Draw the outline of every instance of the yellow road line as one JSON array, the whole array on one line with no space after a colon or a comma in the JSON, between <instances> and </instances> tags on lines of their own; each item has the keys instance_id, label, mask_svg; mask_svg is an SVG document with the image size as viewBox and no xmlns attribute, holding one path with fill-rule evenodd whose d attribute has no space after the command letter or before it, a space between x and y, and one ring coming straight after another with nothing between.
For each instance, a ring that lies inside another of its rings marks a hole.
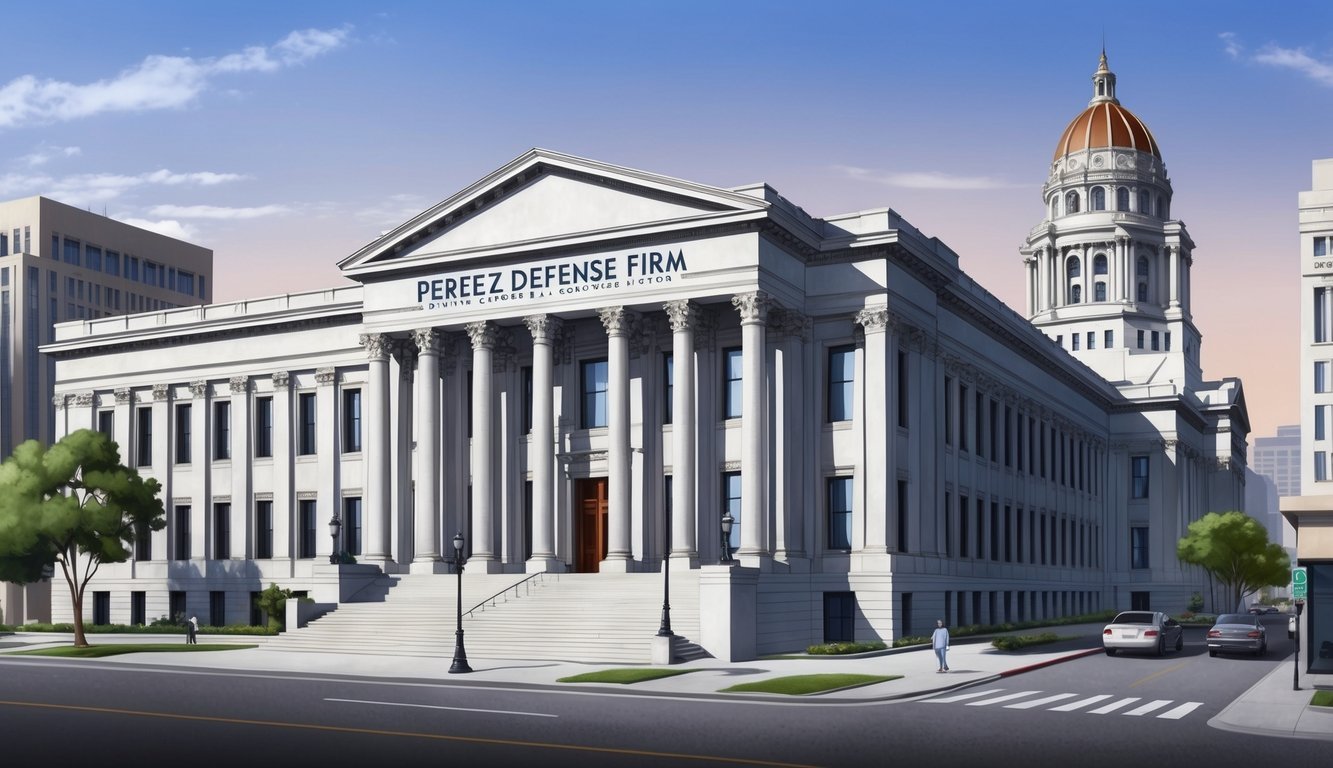
<instances>
[{"instance_id":1,"label":"yellow road line","mask_svg":"<svg viewBox=\"0 0 1333 768\"><path fill-rule=\"evenodd\" d=\"M215 723L258 726L354 734L428 739L490 745L513 746L646 757L715 762L782 768L817 768L816 766L751 759L653 751L486 738L313 724L292 723L210 716L189 715L88 706L0 700L0 706L6 706L134 716Z\"/></svg>"},{"instance_id":2,"label":"yellow road line","mask_svg":"<svg viewBox=\"0 0 1333 768\"><path fill-rule=\"evenodd\" d=\"M1158 671L1132 683L1128 687L1132 688L1152 680L1158 677L1180 669L1185 667L1192 663L1192 660L1187 660Z\"/></svg>"}]
</instances>

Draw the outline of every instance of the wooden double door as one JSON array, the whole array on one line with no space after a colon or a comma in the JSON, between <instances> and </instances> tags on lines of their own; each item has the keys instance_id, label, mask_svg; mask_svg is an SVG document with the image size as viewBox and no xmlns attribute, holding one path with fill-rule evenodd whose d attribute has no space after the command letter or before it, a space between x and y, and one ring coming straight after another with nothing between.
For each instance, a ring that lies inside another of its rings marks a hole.
<instances>
[{"instance_id":1,"label":"wooden double door","mask_svg":"<svg viewBox=\"0 0 1333 768\"><path fill-rule=\"evenodd\" d=\"M576 543L575 572L598 573L600 562L606 557L608 545L607 528L608 503L607 499L608 483L606 477L575 479L575 494L574 505L576 517L574 535Z\"/></svg>"}]
</instances>

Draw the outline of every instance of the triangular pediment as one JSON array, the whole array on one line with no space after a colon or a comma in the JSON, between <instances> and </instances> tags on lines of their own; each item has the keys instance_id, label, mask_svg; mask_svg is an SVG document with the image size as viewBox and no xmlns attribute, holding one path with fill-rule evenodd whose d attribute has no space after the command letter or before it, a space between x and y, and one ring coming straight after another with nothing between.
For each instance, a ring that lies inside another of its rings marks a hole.
<instances>
[{"instance_id":1,"label":"triangular pediment","mask_svg":"<svg viewBox=\"0 0 1333 768\"><path fill-rule=\"evenodd\" d=\"M339 264L346 275L421 265L446 263L514 250L555 247L606 237L631 236L657 228L716 223L736 215L763 214L770 204L753 196L542 150L532 150L498 171L381 237Z\"/></svg>"}]
</instances>

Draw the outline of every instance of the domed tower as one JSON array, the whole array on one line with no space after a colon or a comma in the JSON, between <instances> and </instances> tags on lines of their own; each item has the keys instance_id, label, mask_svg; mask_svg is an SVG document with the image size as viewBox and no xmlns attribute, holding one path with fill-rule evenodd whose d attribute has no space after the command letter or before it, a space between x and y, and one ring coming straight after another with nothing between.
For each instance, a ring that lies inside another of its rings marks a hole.
<instances>
[{"instance_id":1,"label":"domed tower","mask_svg":"<svg viewBox=\"0 0 1333 768\"><path fill-rule=\"evenodd\" d=\"M1026 313L1033 324L1105 378L1118 385L1173 385L1179 389L1197 389L1200 381L1199 334L1191 319L1190 280L1193 244L1182 222L1170 218L1172 190L1157 142L1144 122L1121 104L1116 94L1116 78L1103 51L1093 79L1093 98L1060 135L1043 193L1047 218L1031 232L1021 250L1026 269Z\"/></svg>"}]
</instances>

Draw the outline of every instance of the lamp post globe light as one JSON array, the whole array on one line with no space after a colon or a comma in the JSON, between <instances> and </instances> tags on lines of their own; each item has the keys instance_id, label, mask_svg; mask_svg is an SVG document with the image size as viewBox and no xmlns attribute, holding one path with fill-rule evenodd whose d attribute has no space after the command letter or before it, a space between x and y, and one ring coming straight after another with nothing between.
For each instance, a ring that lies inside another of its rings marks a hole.
<instances>
[{"instance_id":1,"label":"lamp post globe light","mask_svg":"<svg viewBox=\"0 0 1333 768\"><path fill-rule=\"evenodd\" d=\"M734 519L729 512L724 512L720 522L722 535L722 546L723 556L721 560L721 564L730 564L733 562L730 550L730 537L734 524Z\"/></svg>"},{"instance_id":2,"label":"lamp post globe light","mask_svg":"<svg viewBox=\"0 0 1333 768\"><path fill-rule=\"evenodd\" d=\"M450 673L469 673L473 671L467 661L464 645L464 631L461 626L462 610L462 593L461 584L464 562L463 557L464 539L459 531L452 540L455 553L455 563L457 570L457 615L456 643L452 663L448 671Z\"/></svg>"},{"instance_id":3,"label":"lamp post globe light","mask_svg":"<svg viewBox=\"0 0 1333 768\"><path fill-rule=\"evenodd\" d=\"M332 544L329 561L331 565L340 563L338 542L341 528L341 521L336 512L327 525L332 540Z\"/></svg>"}]
</instances>

